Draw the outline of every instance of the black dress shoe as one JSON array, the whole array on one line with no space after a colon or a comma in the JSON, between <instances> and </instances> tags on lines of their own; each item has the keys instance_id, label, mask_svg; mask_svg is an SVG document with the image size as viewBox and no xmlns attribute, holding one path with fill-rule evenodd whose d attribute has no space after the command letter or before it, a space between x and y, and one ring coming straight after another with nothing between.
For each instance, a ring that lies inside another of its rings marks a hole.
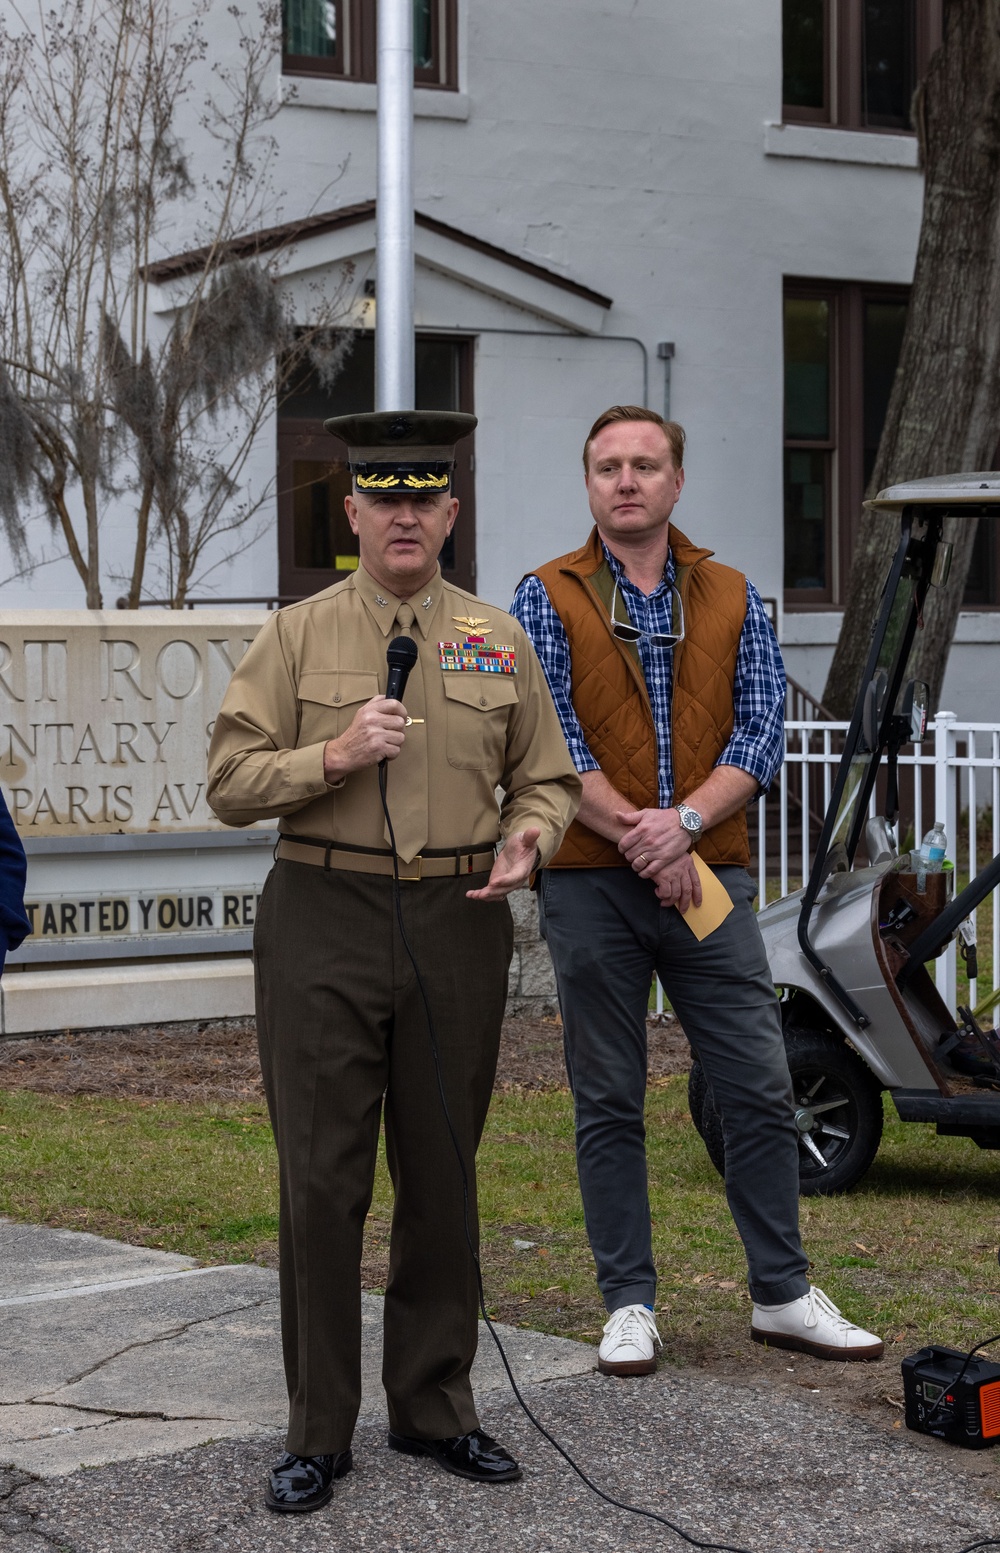
<instances>
[{"instance_id":1,"label":"black dress shoe","mask_svg":"<svg viewBox=\"0 0 1000 1553\"><path fill-rule=\"evenodd\" d=\"M521 1468L506 1450L481 1430L477 1429L461 1436L441 1439L420 1439L403 1436L390 1430L386 1439L390 1448L409 1455L431 1457L446 1470L454 1474L477 1482L498 1483L513 1481L522 1478Z\"/></svg>"},{"instance_id":2,"label":"black dress shoe","mask_svg":"<svg viewBox=\"0 0 1000 1553\"><path fill-rule=\"evenodd\" d=\"M325 1506L332 1497L334 1480L344 1476L353 1466L352 1453L350 1449L335 1454L304 1457L285 1452L269 1474L264 1503L268 1509L280 1513L307 1513Z\"/></svg>"}]
</instances>

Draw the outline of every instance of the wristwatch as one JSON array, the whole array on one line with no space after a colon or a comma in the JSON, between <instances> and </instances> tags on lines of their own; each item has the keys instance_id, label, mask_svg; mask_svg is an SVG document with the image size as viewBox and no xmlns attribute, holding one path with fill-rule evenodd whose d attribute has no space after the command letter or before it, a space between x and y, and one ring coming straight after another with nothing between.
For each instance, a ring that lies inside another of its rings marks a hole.
<instances>
[{"instance_id":1,"label":"wristwatch","mask_svg":"<svg viewBox=\"0 0 1000 1553\"><path fill-rule=\"evenodd\" d=\"M703 820L701 815L692 807L684 803L680 803L675 806L682 827L687 831L691 838L692 847L700 839L703 829Z\"/></svg>"}]
</instances>

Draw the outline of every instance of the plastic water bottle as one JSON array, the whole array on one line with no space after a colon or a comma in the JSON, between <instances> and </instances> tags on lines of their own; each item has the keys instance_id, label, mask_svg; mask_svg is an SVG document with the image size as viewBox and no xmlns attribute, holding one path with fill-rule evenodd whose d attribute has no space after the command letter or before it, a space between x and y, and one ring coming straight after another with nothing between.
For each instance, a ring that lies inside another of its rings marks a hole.
<instances>
[{"instance_id":1,"label":"plastic water bottle","mask_svg":"<svg viewBox=\"0 0 1000 1553\"><path fill-rule=\"evenodd\" d=\"M918 893L925 893L927 873L941 872L944 863L947 844L946 832L942 822L936 819L933 827L927 831L919 848L917 864L917 885Z\"/></svg>"}]
</instances>

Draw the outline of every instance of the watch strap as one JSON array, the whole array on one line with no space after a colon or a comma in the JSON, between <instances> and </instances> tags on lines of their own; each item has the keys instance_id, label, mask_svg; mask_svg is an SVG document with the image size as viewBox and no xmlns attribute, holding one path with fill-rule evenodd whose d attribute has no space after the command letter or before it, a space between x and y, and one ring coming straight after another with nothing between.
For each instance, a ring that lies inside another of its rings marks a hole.
<instances>
[{"instance_id":1,"label":"watch strap","mask_svg":"<svg viewBox=\"0 0 1000 1553\"><path fill-rule=\"evenodd\" d=\"M681 803L675 805L681 821L682 826L690 835L696 839L703 833L704 823L701 815L689 805ZM688 823L688 816L693 817L697 824L692 825Z\"/></svg>"}]
</instances>

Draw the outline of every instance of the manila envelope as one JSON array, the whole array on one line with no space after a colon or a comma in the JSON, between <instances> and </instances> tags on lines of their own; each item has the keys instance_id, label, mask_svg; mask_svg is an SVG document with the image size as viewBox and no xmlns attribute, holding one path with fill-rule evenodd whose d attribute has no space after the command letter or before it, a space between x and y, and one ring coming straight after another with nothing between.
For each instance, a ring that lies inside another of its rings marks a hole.
<instances>
[{"instance_id":1,"label":"manila envelope","mask_svg":"<svg viewBox=\"0 0 1000 1553\"><path fill-rule=\"evenodd\" d=\"M711 869L697 854L693 854L693 861L701 883L703 900L700 906L691 905L682 915L686 923L700 942L717 929L733 909L733 903L725 888Z\"/></svg>"}]
</instances>

